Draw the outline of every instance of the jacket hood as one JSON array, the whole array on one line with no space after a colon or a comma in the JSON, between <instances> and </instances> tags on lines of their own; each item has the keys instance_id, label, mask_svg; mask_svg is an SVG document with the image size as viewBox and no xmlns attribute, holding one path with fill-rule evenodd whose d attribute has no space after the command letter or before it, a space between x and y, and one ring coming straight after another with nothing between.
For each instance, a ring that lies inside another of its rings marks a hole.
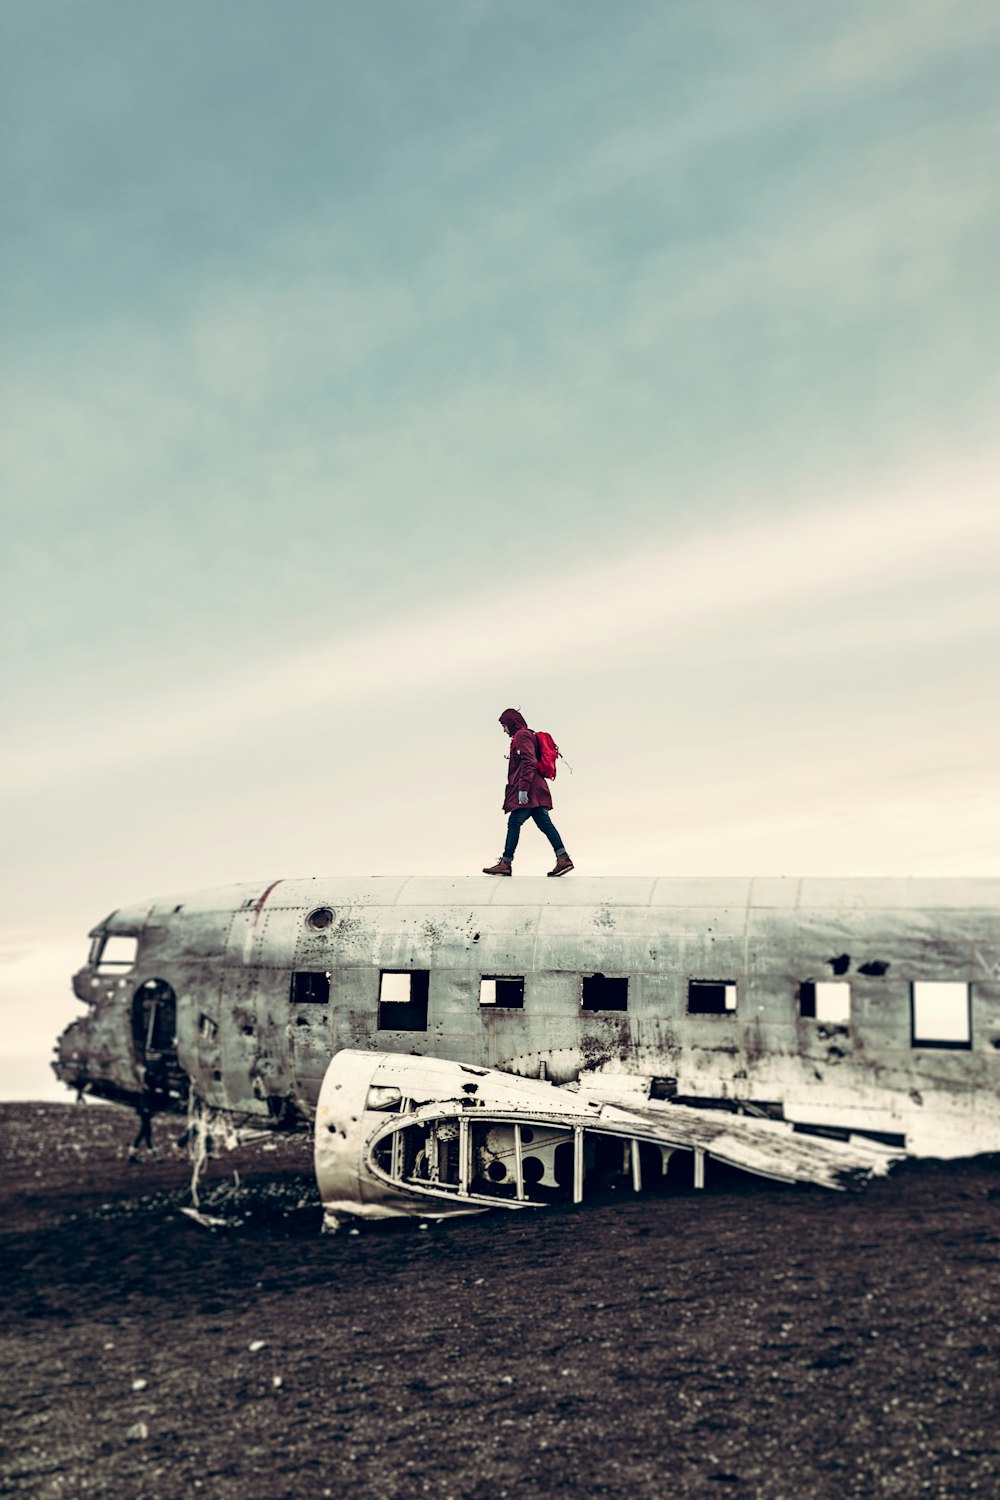
<instances>
[{"instance_id":1,"label":"jacket hood","mask_svg":"<svg viewBox=\"0 0 1000 1500\"><path fill-rule=\"evenodd\" d=\"M508 708L499 716L499 721L504 727L510 729L513 733L518 729L527 727L526 721L521 713L516 709Z\"/></svg>"}]
</instances>

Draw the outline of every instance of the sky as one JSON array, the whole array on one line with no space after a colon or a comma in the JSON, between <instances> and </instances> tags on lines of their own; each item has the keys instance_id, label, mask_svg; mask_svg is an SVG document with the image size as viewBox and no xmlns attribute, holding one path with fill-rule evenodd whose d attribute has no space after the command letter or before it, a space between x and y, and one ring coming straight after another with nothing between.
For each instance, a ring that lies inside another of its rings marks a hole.
<instances>
[{"instance_id":1,"label":"sky","mask_svg":"<svg viewBox=\"0 0 1000 1500\"><path fill-rule=\"evenodd\" d=\"M555 822L584 874L999 875L1000 293L1000 11L992 0L670 0L377 0L220 0L137 7L128 0L0 0L0 191L6 209L0 281L0 491L3 495L0 1002L5 1032L0 1098L69 1098L47 1070L54 1037L80 1010L69 989L92 926L118 905L231 882L329 874L475 874L501 851L506 706L553 733L567 757L554 786ZM515 874L545 871L549 846L529 828Z\"/></svg>"}]
</instances>

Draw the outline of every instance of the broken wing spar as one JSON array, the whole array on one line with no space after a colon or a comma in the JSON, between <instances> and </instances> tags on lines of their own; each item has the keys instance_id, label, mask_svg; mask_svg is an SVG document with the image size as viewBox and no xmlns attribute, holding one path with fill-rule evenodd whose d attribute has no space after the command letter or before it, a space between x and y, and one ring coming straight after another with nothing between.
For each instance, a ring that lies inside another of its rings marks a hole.
<instances>
[{"instance_id":1,"label":"broken wing spar","mask_svg":"<svg viewBox=\"0 0 1000 1500\"><path fill-rule=\"evenodd\" d=\"M644 1098L635 1077L594 1079L601 1094L438 1059L344 1049L335 1055L324 1077L316 1114L315 1167L327 1227L335 1228L341 1218L440 1217L504 1208L537 1207L560 1196L580 1203L593 1188L624 1177L638 1191L651 1174L663 1176L676 1152L693 1154L695 1187L703 1186L706 1157L773 1180L841 1188L884 1172L902 1156L867 1140L839 1141L798 1134L785 1122L710 1111Z\"/></svg>"}]
</instances>

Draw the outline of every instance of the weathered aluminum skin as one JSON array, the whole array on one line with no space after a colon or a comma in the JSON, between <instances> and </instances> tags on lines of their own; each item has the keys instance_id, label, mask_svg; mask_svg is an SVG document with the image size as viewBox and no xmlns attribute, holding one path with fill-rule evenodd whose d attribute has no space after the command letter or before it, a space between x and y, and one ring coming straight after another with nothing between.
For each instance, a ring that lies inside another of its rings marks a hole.
<instances>
[{"instance_id":1,"label":"weathered aluminum skin","mask_svg":"<svg viewBox=\"0 0 1000 1500\"><path fill-rule=\"evenodd\" d=\"M89 1012L60 1038L56 1072L69 1084L126 1101L141 1098L147 1058L135 1031L135 996L151 979L169 985L176 997L176 1062L209 1106L271 1118L289 1106L311 1118L330 1057L341 1048L413 1053L564 1082L593 1071L655 1075L682 1097L779 1104L789 1120L891 1133L916 1154L954 1155L1000 1148L1000 880L580 878L567 879L401 878L284 880L177 896L117 911L95 931L136 936L139 950L131 969L109 977L88 964L73 981ZM920 980L960 981L971 986L971 1037L961 1050L913 1045L910 985ZM427 1030L378 1030L379 970L428 970ZM798 991L803 981L828 981L838 968L851 987L850 1020L837 1026L799 1016ZM581 977L597 973L629 977L628 1010L603 1013L581 1009ZM687 1014L688 981L735 982L738 1002L733 1014ZM495 974L525 977L524 1009L479 1005L480 977ZM329 975L330 1004L300 1004L291 997L295 972ZM322 906L334 913L327 927L312 928L308 916Z\"/></svg>"}]
</instances>

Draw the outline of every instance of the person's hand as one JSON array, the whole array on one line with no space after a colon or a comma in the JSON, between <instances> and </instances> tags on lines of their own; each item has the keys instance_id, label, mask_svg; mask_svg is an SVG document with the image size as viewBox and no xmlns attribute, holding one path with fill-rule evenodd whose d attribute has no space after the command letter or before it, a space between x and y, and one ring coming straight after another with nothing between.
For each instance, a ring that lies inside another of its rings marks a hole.
<instances>
[{"instance_id":1,"label":"person's hand","mask_svg":"<svg viewBox=\"0 0 1000 1500\"><path fill-rule=\"evenodd\" d=\"M518 793L518 801L520 806L526 806L529 800L528 792L523 790Z\"/></svg>"}]
</instances>

